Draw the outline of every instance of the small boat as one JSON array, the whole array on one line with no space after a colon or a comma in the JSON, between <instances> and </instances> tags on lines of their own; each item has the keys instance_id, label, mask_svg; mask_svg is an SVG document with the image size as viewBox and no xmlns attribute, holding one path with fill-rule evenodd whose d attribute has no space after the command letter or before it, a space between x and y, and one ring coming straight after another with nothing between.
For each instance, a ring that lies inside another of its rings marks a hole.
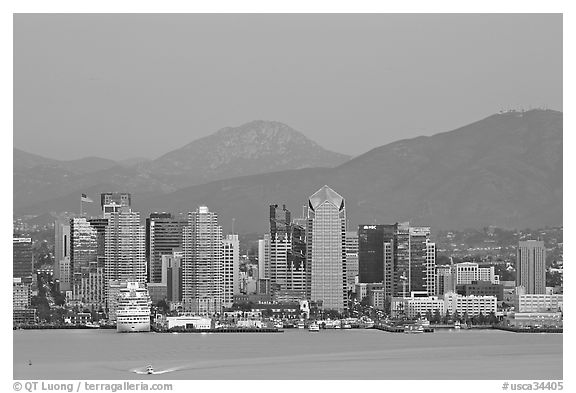
<instances>
[{"instance_id":1,"label":"small boat","mask_svg":"<svg viewBox=\"0 0 576 393\"><path fill-rule=\"evenodd\" d=\"M299 321L297 325L297 328L300 329L304 329L305 327L304 321Z\"/></svg>"},{"instance_id":2,"label":"small boat","mask_svg":"<svg viewBox=\"0 0 576 393\"><path fill-rule=\"evenodd\" d=\"M319 332L320 330L319 326L318 324L314 322L315 323L310 324L309 329L307 329L311 332Z\"/></svg>"},{"instance_id":3,"label":"small boat","mask_svg":"<svg viewBox=\"0 0 576 393\"><path fill-rule=\"evenodd\" d=\"M342 329L351 329L351 325L349 323L345 323L342 325Z\"/></svg>"},{"instance_id":4,"label":"small boat","mask_svg":"<svg viewBox=\"0 0 576 393\"><path fill-rule=\"evenodd\" d=\"M404 327L404 333L411 334L420 333L424 333L424 329L423 326L419 325L407 325L405 326Z\"/></svg>"},{"instance_id":5,"label":"small boat","mask_svg":"<svg viewBox=\"0 0 576 393\"><path fill-rule=\"evenodd\" d=\"M150 365L148 365L146 369L146 374L154 374L154 370L152 366Z\"/></svg>"},{"instance_id":6,"label":"small boat","mask_svg":"<svg viewBox=\"0 0 576 393\"><path fill-rule=\"evenodd\" d=\"M460 321L455 321L454 326L455 329L461 329L461 325Z\"/></svg>"}]
</instances>

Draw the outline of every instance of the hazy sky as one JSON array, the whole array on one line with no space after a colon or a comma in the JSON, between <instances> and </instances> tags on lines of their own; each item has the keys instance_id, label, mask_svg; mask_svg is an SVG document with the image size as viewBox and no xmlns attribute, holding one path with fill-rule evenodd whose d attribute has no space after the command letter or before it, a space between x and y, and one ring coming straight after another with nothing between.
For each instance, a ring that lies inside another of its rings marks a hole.
<instances>
[{"instance_id":1,"label":"hazy sky","mask_svg":"<svg viewBox=\"0 0 576 393\"><path fill-rule=\"evenodd\" d=\"M144 156L152 159L226 126L236 126L255 119L283 121L330 150L355 155L395 140L451 130L507 108L545 107L562 111L562 16L558 14L474 14L470 15L408 14L178 14L16 14L14 20L14 147L53 158L72 159L92 155L115 159Z\"/></svg>"}]
</instances>

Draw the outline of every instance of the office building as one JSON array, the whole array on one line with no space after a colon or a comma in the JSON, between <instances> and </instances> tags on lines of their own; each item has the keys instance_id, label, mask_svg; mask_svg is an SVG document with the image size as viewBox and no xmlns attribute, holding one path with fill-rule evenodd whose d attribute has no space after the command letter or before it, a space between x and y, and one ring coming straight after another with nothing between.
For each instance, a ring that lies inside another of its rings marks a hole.
<instances>
[{"instance_id":1,"label":"office building","mask_svg":"<svg viewBox=\"0 0 576 393\"><path fill-rule=\"evenodd\" d=\"M430 297L435 294L436 287L435 284L436 273L435 264L436 252L435 243L430 242L430 227L409 227L410 257L409 279L409 291L426 291Z\"/></svg>"},{"instance_id":2,"label":"office building","mask_svg":"<svg viewBox=\"0 0 576 393\"><path fill-rule=\"evenodd\" d=\"M182 252L175 252L171 255L162 255L162 283L166 282L167 294L166 300L170 302L180 302L182 299Z\"/></svg>"},{"instance_id":3,"label":"office building","mask_svg":"<svg viewBox=\"0 0 576 393\"><path fill-rule=\"evenodd\" d=\"M131 207L131 193L107 192L109 193L101 193L101 208L103 213L110 213L116 210L113 205Z\"/></svg>"},{"instance_id":4,"label":"office building","mask_svg":"<svg viewBox=\"0 0 576 393\"><path fill-rule=\"evenodd\" d=\"M546 294L546 250L543 241L528 240L519 242L517 253L516 270L516 280L517 286L522 286L526 289L526 294Z\"/></svg>"},{"instance_id":5,"label":"office building","mask_svg":"<svg viewBox=\"0 0 576 393\"><path fill-rule=\"evenodd\" d=\"M515 296L514 307L515 305L515 311L521 313L534 313L557 312L562 312L563 308L563 294L520 294Z\"/></svg>"},{"instance_id":6,"label":"office building","mask_svg":"<svg viewBox=\"0 0 576 393\"><path fill-rule=\"evenodd\" d=\"M33 261L32 240L31 238L17 237L13 237L13 278L24 278L30 280L32 279L33 271Z\"/></svg>"},{"instance_id":7,"label":"office building","mask_svg":"<svg viewBox=\"0 0 576 393\"><path fill-rule=\"evenodd\" d=\"M239 239L237 234L228 234L222 243L223 255L223 307L230 308L234 302L234 295L240 294L239 271Z\"/></svg>"},{"instance_id":8,"label":"office building","mask_svg":"<svg viewBox=\"0 0 576 393\"><path fill-rule=\"evenodd\" d=\"M450 265L436 266L436 295L441 296L448 292L455 291L455 287L452 273L452 269Z\"/></svg>"},{"instance_id":9,"label":"office building","mask_svg":"<svg viewBox=\"0 0 576 393\"><path fill-rule=\"evenodd\" d=\"M31 284L19 277L13 277L13 310L22 310L29 309L31 304Z\"/></svg>"},{"instance_id":10,"label":"office building","mask_svg":"<svg viewBox=\"0 0 576 393\"><path fill-rule=\"evenodd\" d=\"M470 317L475 316L480 314L487 315L491 313L496 313L497 309L497 300L495 296L474 296L476 295L464 296L460 295L454 292L450 292L444 295L445 310L449 312L452 316L456 311L462 317L465 313Z\"/></svg>"},{"instance_id":11,"label":"office building","mask_svg":"<svg viewBox=\"0 0 576 393\"><path fill-rule=\"evenodd\" d=\"M183 301L186 309L194 313L203 314L221 313L223 304L223 283L222 229L218 224L217 214L209 211L208 207L201 206L194 212L189 213L188 224L183 231L184 237L183 246L182 285Z\"/></svg>"},{"instance_id":12,"label":"office building","mask_svg":"<svg viewBox=\"0 0 576 393\"><path fill-rule=\"evenodd\" d=\"M284 204L280 210L278 204L271 204L269 208L270 233L264 235L264 239L259 241L259 271L262 278L269 279L272 292L288 292L297 297L305 297L306 285L306 247L305 228L295 223L290 222L291 214Z\"/></svg>"},{"instance_id":13,"label":"office building","mask_svg":"<svg viewBox=\"0 0 576 393\"><path fill-rule=\"evenodd\" d=\"M82 217L70 219L70 265L71 281L72 301L86 307L93 307L97 309L105 306L105 302L104 293L105 289L104 278L104 268L103 261L98 259L99 244L98 231L86 218Z\"/></svg>"},{"instance_id":14,"label":"office building","mask_svg":"<svg viewBox=\"0 0 576 393\"><path fill-rule=\"evenodd\" d=\"M394 318L406 317L412 319L416 318L419 316L424 318L428 312L434 314L438 311L442 315L445 311L445 300L437 296L422 296L414 291L409 297L393 297L391 301L391 316Z\"/></svg>"},{"instance_id":15,"label":"office building","mask_svg":"<svg viewBox=\"0 0 576 393\"><path fill-rule=\"evenodd\" d=\"M54 254L54 280L58 283L60 291L64 292L70 290L70 276L66 277L66 272L63 265L69 264L70 252L69 254L70 240L70 224L68 220L64 221L56 220L54 224L55 233ZM64 262L65 258L69 261Z\"/></svg>"},{"instance_id":16,"label":"office building","mask_svg":"<svg viewBox=\"0 0 576 393\"><path fill-rule=\"evenodd\" d=\"M354 231L346 231L346 262L347 290L352 291L355 289L355 285L358 280L359 270L359 247L358 232Z\"/></svg>"},{"instance_id":17,"label":"office building","mask_svg":"<svg viewBox=\"0 0 576 393\"><path fill-rule=\"evenodd\" d=\"M452 273L454 281L454 285L470 284L474 281L487 281L495 284L499 284L499 277L495 273L494 266L484 267L480 267L478 263L470 262L463 262L452 265Z\"/></svg>"},{"instance_id":18,"label":"office building","mask_svg":"<svg viewBox=\"0 0 576 393\"><path fill-rule=\"evenodd\" d=\"M308 276L307 295L308 299L321 305L321 309L331 309L343 312L347 305L346 250L346 210L344 198L329 187L324 186L309 198L308 209L307 245L307 268Z\"/></svg>"},{"instance_id":19,"label":"office building","mask_svg":"<svg viewBox=\"0 0 576 393\"><path fill-rule=\"evenodd\" d=\"M503 285L499 284L494 284L489 281L473 281L469 284L462 284L456 286L456 292L464 296L468 296L472 295L479 296L495 296L499 302L504 300L504 290Z\"/></svg>"},{"instance_id":20,"label":"office building","mask_svg":"<svg viewBox=\"0 0 576 393\"><path fill-rule=\"evenodd\" d=\"M171 213L152 213L146 220L146 257L148 269L148 281L151 283L157 283L161 282L162 268L162 255L172 255L173 251L182 249L183 229L187 225L187 220L173 217Z\"/></svg>"}]
</instances>

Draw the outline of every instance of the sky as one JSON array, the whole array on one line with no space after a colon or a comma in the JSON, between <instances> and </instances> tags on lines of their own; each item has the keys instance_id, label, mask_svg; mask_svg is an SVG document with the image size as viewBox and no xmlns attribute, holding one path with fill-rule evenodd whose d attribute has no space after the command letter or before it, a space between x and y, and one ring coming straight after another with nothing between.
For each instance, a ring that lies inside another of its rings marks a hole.
<instances>
[{"instance_id":1,"label":"sky","mask_svg":"<svg viewBox=\"0 0 576 393\"><path fill-rule=\"evenodd\" d=\"M562 14L14 14L14 147L47 157L66 160L95 156L119 160L137 157L155 158L227 126L238 126L253 120L273 120L285 123L330 150L355 156L393 141L452 130L504 110L541 107L562 111Z\"/></svg>"}]
</instances>

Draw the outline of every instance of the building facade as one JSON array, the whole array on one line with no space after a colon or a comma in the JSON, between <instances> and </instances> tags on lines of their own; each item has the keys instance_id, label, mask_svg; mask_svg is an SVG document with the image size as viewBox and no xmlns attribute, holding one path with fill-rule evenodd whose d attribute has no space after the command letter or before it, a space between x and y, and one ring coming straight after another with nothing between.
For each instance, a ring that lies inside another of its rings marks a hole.
<instances>
[{"instance_id":1,"label":"building facade","mask_svg":"<svg viewBox=\"0 0 576 393\"><path fill-rule=\"evenodd\" d=\"M131 282L146 284L145 228L140 225L140 214L131 210L128 206L119 206L113 204L104 206L104 208L114 206L113 212L104 213L104 218L108 218L108 224L105 229L105 289L107 301L107 307L111 308L111 302L115 302L114 294L108 293L111 287L111 283L116 282L122 283Z\"/></svg>"},{"instance_id":2,"label":"building facade","mask_svg":"<svg viewBox=\"0 0 576 393\"><path fill-rule=\"evenodd\" d=\"M223 263L223 307L230 308L234 302L234 295L238 295L240 293L239 272L239 239L237 234L228 234L222 243Z\"/></svg>"},{"instance_id":3,"label":"building facade","mask_svg":"<svg viewBox=\"0 0 576 393\"><path fill-rule=\"evenodd\" d=\"M346 265L347 287L348 291L354 290L355 285L358 280L359 272L359 243L358 232L354 231L346 231Z\"/></svg>"},{"instance_id":4,"label":"building facade","mask_svg":"<svg viewBox=\"0 0 576 393\"><path fill-rule=\"evenodd\" d=\"M188 220L176 218L171 213L152 213L146 220L146 257L148 269L148 281L151 283L157 283L161 282L162 270L162 255L172 255L173 251L182 250L183 230Z\"/></svg>"},{"instance_id":5,"label":"building facade","mask_svg":"<svg viewBox=\"0 0 576 393\"><path fill-rule=\"evenodd\" d=\"M217 214L209 211L208 207L200 206L196 211L188 214L188 225L184 228L183 232L182 295L185 308L191 312L205 315L222 312L224 289L222 243L222 230L218 223Z\"/></svg>"},{"instance_id":6,"label":"building facade","mask_svg":"<svg viewBox=\"0 0 576 393\"><path fill-rule=\"evenodd\" d=\"M322 309L331 309L343 312L347 305L346 250L346 210L344 198L329 187L324 186L309 198L308 209L307 248L307 266L308 274L307 297L312 301L322 305Z\"/></svg>"},{"instance_id":7,"label":"building facade","mask_svg":"<svg viewBox=\"0 0 576 393\"><path fill-rule=\"evenodd\" d=\"M33 274L33 261L32 240L31 238L17 237L13 237L13 278L26 278L31 279Z\"/></svg>"},{"instance_id":8,"label":"building facade","mask_svg":"<svg viewBox=\"0 0 576 393\"><path fill-rule=\"evenodd\" d=\"M519 242L517 253L516 270L516 276L517 286L523 286L526 290L527 294L546 294L546 281L545 277L546 271L546 250L543 241L528 240Z\"/></svg>"}]
</instances>

